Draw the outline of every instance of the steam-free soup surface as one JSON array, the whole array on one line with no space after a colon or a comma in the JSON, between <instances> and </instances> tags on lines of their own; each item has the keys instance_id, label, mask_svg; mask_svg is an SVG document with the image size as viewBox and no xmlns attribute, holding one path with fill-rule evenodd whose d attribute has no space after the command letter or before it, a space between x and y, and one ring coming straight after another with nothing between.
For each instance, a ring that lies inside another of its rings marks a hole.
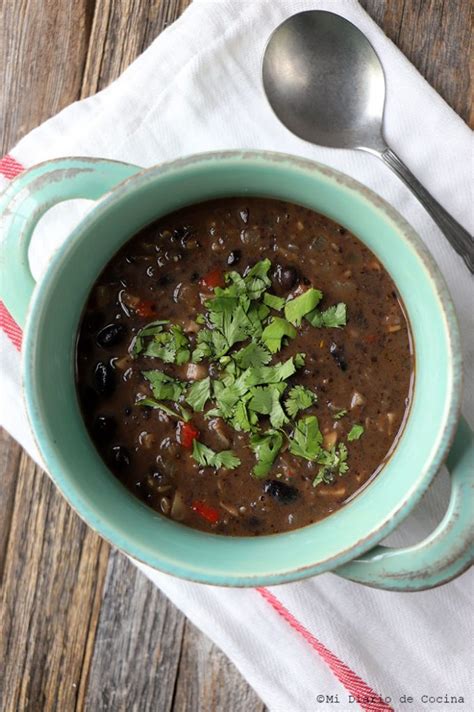
<instances>
[{"instance_id":1,"label":"steam-free soup surface","mask_svg":"<svg viewBox=\"0 0 474 712\"><path fill-rule=\"evenodd\" d=\"M396 443L409 403L413 369L409 329L395 285L379 261L355 236L325 217L303 207L269 199L235 198L203 203L165 217L132 238L108 264L92 289L81 323L77 349L77 385L84 419L94 444L109 468L134 494L163 515L198 529L229 535L262 535L308 526L338 509L378 472Z\"/></svg>"}]
</instances>

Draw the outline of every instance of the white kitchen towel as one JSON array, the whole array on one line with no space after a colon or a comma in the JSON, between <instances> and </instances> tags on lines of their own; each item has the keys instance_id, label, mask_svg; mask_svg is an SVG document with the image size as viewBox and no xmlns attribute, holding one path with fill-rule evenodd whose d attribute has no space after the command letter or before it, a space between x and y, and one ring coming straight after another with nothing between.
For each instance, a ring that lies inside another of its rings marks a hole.
<instances>
[{"instance_id":1,"label":"white kitchen towel","mask_svg":"<svg viewBox=\"0 0 474 712\"><path fill-rule=\"evenodd\" d=\"M282 151L318 160L357 178L387 199L417 229L443 271L457 308L463 334L466 373L464 411L472 424L474 413L473 384L474 322L472 279L463 263L417 201L393 174L374 157L356 152L318 148L291 135L275 118L264 97L261 84L261 62L266 40L274 28L294 12L310 9L332 10L351 20L368 36L382 60L387 80L385 133L390 144L437 199L471 232L473 227L471 192L472 139L470 130L425 81L354 0L196 0L181 18L163 33L112 85L92 98L73 104L26 136L0 164L0 189L20 169L51 158L74 155L107 157L146 166L196 152L234 148L256 148ZM469 662L472 651L472 572L437 590L413 594L390 593L368 589L328 574L303 582L262 590L222 589L184 582L140 566L147 576L227 653L273 712L318 712L355 710L466 711L474 709ZM19 337L4 310L0 312L0 421L38 461L39 456L28 427L20 394L19 356L14 344ZM53 251L91 206L83 200L54 208L43 218L33 238L29 257L34 276L39 280ZM447 503L449 483L443 471L422 502L390 539L395 544L419 541L440 519Z\"/></svg>"}]
</instances>

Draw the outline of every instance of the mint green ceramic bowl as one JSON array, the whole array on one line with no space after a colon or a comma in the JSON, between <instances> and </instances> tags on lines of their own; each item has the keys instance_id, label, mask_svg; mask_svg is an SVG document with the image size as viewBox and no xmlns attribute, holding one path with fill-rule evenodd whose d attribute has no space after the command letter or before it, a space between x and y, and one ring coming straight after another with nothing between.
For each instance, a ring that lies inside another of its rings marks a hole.
<instances>
[{"instance_id":1,"label":"mint green ceramic bowl","mask_svg":"<svg viewBox=\"0 0 474 712\"><path fill-rule=\"evenodd\" d=\"M281 154L232 152L201 155L144 170L134 166L101 160L75 158L61 159L36 166L16 179L1 198L2 259L4 263L3 298L14 317L24 326L23 371L27 409L34 435L52 479L78 514L97 532L129 555L164 572L196 581L222 585L266 585L295 580L330 570L357 581L383 588L414 590L438 585L461 573L472 562L472 432L459 418L461 367L459 335L453 305L438 270L411 227L387 203L359 183L327 167ZM87 295L105 264L128 238L154 220L185 205L217 197L238 195L269 196L305 205L332 218L356 234L374 252L392 276L406 305L415 342L416 374L413 403L404 432L393 455L376 479L338 512L320 522L289 533L253 538L231 538L199 532L164 518L141 503L108 471L91 443L81 417L74 385L74 349L78 324ZM97 199L104 196L54 256L41 283L35 286L27 264L27 246L39 217L55 203L73 198ZM373 547L400 523L420 498L444 460L450 447L451 498L447 513L436 531L420 545L401 550Z\"/></svg>"}]
</instances>

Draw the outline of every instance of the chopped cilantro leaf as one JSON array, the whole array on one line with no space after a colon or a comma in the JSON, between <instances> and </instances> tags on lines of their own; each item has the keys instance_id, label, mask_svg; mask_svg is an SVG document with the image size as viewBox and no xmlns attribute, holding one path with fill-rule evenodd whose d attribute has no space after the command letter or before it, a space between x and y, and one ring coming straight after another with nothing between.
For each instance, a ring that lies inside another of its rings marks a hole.
<instances>
[{"instance_id":1,"label":"chopped cilantro leaf","mask_svg":"<svg viewBox=\"0 0 474 712\"><path fill-rule=\"evenodd\" d=\"M259 414L268 415L272 412L274 396L272 395L276 393L278 398L287 386L283 382L270 385L253 387L250 392L251 396L248 407Z\"/></svg>"},{"instance_id":2,"label":"chopped cilantro leaf","mask_svg":"<svg viewBox=\"0 0 474 712\"><path fill-rule=\"evenodd\" d=\"M271 359L271 354L262 346L254 342L249 343L249 344L233 354L233 358L240 368L245 369L251 366L256 367L268 364Z\"/></svg>"},{"instance_id":3,"label":"chopped cilantro leaf","mask_svg":"<svg viewBox=\"0 0 474 712\"><path fill-rule=\"evenodd\" d=\"M256 263L247 273L244 277L244 280L247 293L250 299L255 300L260 298L262 294L271 283L270 279L268 276L268 272L271 266L271 262L268 258Z\"/></svg>"},{"instance_id":4,"label":"chopped cilantro leaf","mask_svg":"<svg viewBox=\"0 0 474 712\"><path fill-rule=\"evenodd\" d=\"M270 469L280 450L283 442L283 436L277 431L270 430L264 433L251 435L250 440L250 445L256 456L257 462L253 469L253 474L257 479L264 478Z\"/></svg>"},{"instance_id":5,"label":"chopped cilantro leaf","mask_svg":"<svg viewBox=\"0 0 474 712\"><path fill-rule=\"evenodd\" d=\"M313 327L339 328L346 325L347 313L346 303L338 303L337 305L329 307L327 310L322 311L315 309L306 315L306 318Z\"/></svg>"},{"instance_id":6,"label":"chopped cilantro leaf","mask_svg":"<svg viewBox=\"0 0 474 712\"><path fill-rule=\"evenodd\" d=\"M303 317L314 309L322 298L322 291L312 288L310 288L302 294L285 303L284 313L287 320L295 326L300 326Z\"/></svg>"},{"instance_id":7,"label":"chopped cilantro leaf","mask_svg":"<svg viewBox=\"0 0 474 712\"><path fill-rule=\"evenodd\" d=\"M262 385L281 382L287 379L294 374L296 370L293 357L290 357L287 361L273 365L275 366L265 366L248 369L247 382L249 386Z\"/></svg>"},{"instance_id":8,"label":"chopped cilantro leaf","mask_svg":"<svg viewBox=\"0 0 474 712\"><path fill-rule=\"evenodd\" d=\"M221 356L225 354L231 346L239 342L247 339L252 326L247 315L241 305L238 305L231 312L217 311L210 311L209 318L216 330L220 331L225 340L221 342L222 348L216 350L216 356ZM209 305L213 300L209 300Z\"/></svg>"},{"instance_id":9,"label":"chopped cilantro leaf","mask_svg":"<svg viewBox=\"0 0 474 712\"><path fill-rule=\"evenodd\" d=\"M250 306L247 314L249 322L249 337L258 338L261 336L263 329L263 322L270 312L269 308L262 304L258 304L257 302L253 302Z\"/></svg>"},{"instance_id":10,"label":"chopped cilantro leaf","mask_svg":"<svg viewBox=\"0 0 474 712\"><path fill-rule=\"evenodd\" d=\"M311 406L316 400L316 396L313 392L301 385L297 385L291 389L285 402L285 406L288 413L291 417L295 417L299 410L303 410Z\"/></svg>"},{"instance_id":11,"label":"chopped cilantro leaf","mask_svg":"<svg viewBox=\"0 0 474 712\"><path fill-rule=\"evenodd\" d=\"M277 353L282 347L282 341L284 337L295 338L297 334L296 328L286 320L279 317L272 317L270 323L266 326L261 335L261 339L262 341L271 353Z\"/></svg>"},{"instance_id":12,"label":"chopped cilantro leaf","mask_svg":"<svg viewBox=\"0 0 474 712\"><path fill-rule=\"evenodd\" d=\"M313 481L313 486L315 487L322 482L329 484L332 483L337 475L342 476L348 471L347 457L348 453L347 447L344 443L340 443L338 447L334 447L329 451L321 450L318 460L319 464L323 465Z\"/></svg>"},{"instance_id":13,"label":"chopped cilantro leaf","mask_svg":"<svg viewBox=\"0 0 474 712\"><path fill-rule=\"evenodd\" d=\"M233 427L238 431L250 432L255 429L255 427L258 421L258 415L254 412L249 412L247 406L245 399L240 399L235 407L234 413L230 421Z\"/></svg>"},{"instance_id":14,"label":"chopped cilantro leaf","mask_svg":"<svg viewBox=\"0 0 474 712\"><path fill-rule=\"evenodd\" d=\"M241 463L240 459L230 450L218 452L213 451L213 450L195 439L193 442L193 447L192 456L201 466L206 467L206 466L218 469L223 467L229 469L233 469L239 466Z\"/></svg>"},{"instance_id":15,"label":"chopped cilantro leaf","mask_svg":"<svg viewBox=\"0 0 474 712\"><path fill-rule=\"evenodd\" d=\"M146 407L150 407L154 409L158 409L162 411L168 415L176 419L181 420L185 420L185 418L164 404L159 402L152 398L143 398L136 401L135 405Z\"/></svg>"},{"instance_id":16,"label":"chopped cilantro leaf","mask_svg":"<svg viewBox=\"0 0 474 712\"><path fill-rule=\"evenodd\" d=\"M138 332L132 341L130 349L131 356L136 356L142 352L146 344L145 338L159 335L163 330L163 326L169 323L168 320L158 320L151 322L141 329Z\"/></svg>"},{"instance_id":17,"label":"chopped cilantro leaf","mask_svg":"<svg viewBox=\"0 0 474 712\"><path fill-rule=\"evenodd\" d=\"M273 428L281 428L288 422L288 418L285 413L281 405L280 399L280 395L278 385L282 384L277 384L273 386L272 397L272 406L270 414L270 422Z\"/></svg>"},{"instance_id":18,"label":"chopped cilantro leaf","mask_svg":"<svg viewBox=\"0 0 474 712\"><path fill-rule=\"evenodd\" d=\"M161 371L157 370L150 370L148 371L142 371L142 374L150 383L154 397L159 401L162 400L168 400L177 401L183 393L186 387L185 384L170 377Z\"/></svg>"},{"instance_id":19,"label":"chopped cilantro leaf","mask_svg":"<svg viewBox=\"0 0 474 712\"><path fill-rule=\"evenodd\" d=\"M241 398L248 390L247 380L249 368L236 379L227 384L222 381L214 381L213 385L214 397L221 415L225 418L232 417L235 406Z\"/></svg>"},{"instance_id":20,"label":"chopped cilantro leaf","mask_svg":"<svg viewBox=\"0 0 474 712\"><path fill-rule=\"evenodd\" d=\"M177 404L179 409L180 410L183 421L187 422L191 419L192 415L190 411L180 404Z\"/></svg>"},{"instance_id":21,"label":"chopped cilantro leaf","mask_svg":"<svg viewBox=\"0 0 474 712\"><path fill-rule=\"evenodd\" d=\"M199 412L203 410L206 403L210 397L211 385L210 378L209 376L201 380L195 381L189 389L186 398L186 402L192 407L194 411Z\"/></svg>"},{"instance_id":22,"label":"chopped cilantro leaf","mask_svg":"<svg viewBox=\"0 0 474 712\"><path fill-rule=\"evenodd\" d=\"M281 311L285 304L285 299L277 296L267 292L263 296L263 303L267 306L277 311Z\"/></svg>"},{"instance_id":23,"label":"chopped cilantro leaf","mask_svg":"<svg viewBox=\"0 0 474 712\"><path fill-rule=\"evenodd\" d=\"M159 358L166 363L175 363L179 365L188 362L190 357L189 342L180 325L171 325L168 331L157 331L158 327L154 327L154 333L146 333L140 337L141 348L143 355L151 357ZM143 340L151 335L152 337L143 351Z\"/></svg>"},{"instance_id":24,"label":"chopped cilantro leaf","mask_svg":"<svg viewBox=\"0 0 474 712\"><path fill-rule=\"evenodd\" d=\"M347 437L348 441L352 441L357 440L361 437L364 432L364 428L362 425L358 424L354 424L349 432Z\"/></svg>"},{"instance_id":25,"label":"chopped cilantro leaf","mask_svg":"<svg viewBox=\"0 0 474 712\"><path fill-rule=\"evenodd\" d=\"M312 461L317 460L321 451L322 435L319 428L318 420L316 416L307 416L299 419L293 434L289 449L292 454L299 456Z\"/></svg>"},{"instance_id":26,"label":"chopped cilantro leaf","mask_svg":"<svg viewBox=\"0 0 474 712\"><path fill-rule=\"evenodd\" d=\"M204 358L209 358L213 352L213 332L208 329L202 329L197 333L196 340L196 347L192 354L192 362L197 363Z\"/></svg>"},{"instance_id":27,"label":"chopped cilantro leaf","mask_svg":"<svg viewBox=\"0 0 474 712\"><path fill-rule=\"evenodd\" d=\"M346 409L342 409L337 412L333 416L335 420L339 420L346 416L348 411Z\"/></svg>"},{"instance_id":28,"label":"chopped cilantro leaf","mask_svg":"<svg viewBox=\"0 0 474 712\"><path fill-rule=\"evenodd\" d=\"M306 354L304 353L297 353L294 357L294 364L296 368L301 368L305 363Z\"/></svg>"}]
</instances>

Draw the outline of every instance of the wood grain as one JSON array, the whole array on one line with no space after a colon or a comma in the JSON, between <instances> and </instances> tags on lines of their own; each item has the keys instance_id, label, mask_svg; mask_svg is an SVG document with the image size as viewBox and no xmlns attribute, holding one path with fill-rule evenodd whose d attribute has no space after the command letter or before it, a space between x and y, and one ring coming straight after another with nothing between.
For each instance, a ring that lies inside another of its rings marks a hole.
<instances>
[{"instance_id":1,"label":"wood grain","mask_svg":"<svg viewBox=\"0 0 474 712\"><path fill-rule=\"evenodd\" d=\"M171 711L182 646L185 622L184 616L172 605L158 589L150 584L129 560L114 550L110 554L93 657L91 661L85 709L93 711L100 710L110 710L114 712L126 712L156 709L165 712Z\"/></svg>"},{"instance_id":2,"label":"wood grain","mask_svg":"<svg viewBox=\"0 0 474 712\"><path fill-rule=\"evenodd\" d=\"M25 134L42 122L79 98L92 20L92 11L94 3L88 0L0 0L0 103L1 151L2 155Z\"/></svg>"},{"instance_id":3,"label":"wood grain","mask_svg":"<svg viewBox=\"0 0 474 712\"><path fill-rule=\"evenodd\" d=\"M426 79L458 114L472 127L474 126L472 91L471 39L472 35L472 4L470 0L360 0L360 3ZM401 107L404 100L401 96Z\"/></svg>"},{"instance_id":4,"label":"wood grain","mask_svg":"<svg viewBox=\"0 0 474 712\"><path fill-rule=\"evenodd\" d=\"M0 711L121 711L224 712L264 711L264 707L227 658L119 553L112 550L78 519L42 472L10 437L0 431L0 573L1 577ZM0 0L0 139L4 152L28 131L71 102L106 87L190 2L185 0ZM469 78L470 46L470 0L360 0L368 12L464 120L472 120L472 96Z\"/></svg>"},{"instance_id":5,"label":"wood grain","mask_svg":"<svg viewBox=\"0 0 474 712\"><path fill-rule=\"evenodd\" d=\"M68 710L74 708L89 638L94 637L108 558L108 546L81 522L58 494L48 477L23 454L20 458L0 598L2 629L0 640L0 658L2 662L1 695L5 710L28 709Z\"/></svg>"}]
</instances>

